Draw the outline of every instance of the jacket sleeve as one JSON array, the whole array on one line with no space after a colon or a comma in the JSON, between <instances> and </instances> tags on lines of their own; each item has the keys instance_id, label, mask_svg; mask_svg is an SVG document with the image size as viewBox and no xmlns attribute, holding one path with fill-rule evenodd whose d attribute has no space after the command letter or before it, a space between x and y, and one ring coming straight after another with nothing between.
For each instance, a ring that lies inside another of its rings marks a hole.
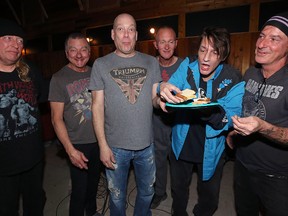
<instances>
[{"instance_id":1,"label":"jacket sleeve","mask_svg":"<svg viewBox=\"0 0 288 216\"><path fill-rule=\"evenodd\" d=\"M212 111L212 114L210 110L203 109L203 112L201 109L199 110L201 113L201 117L200 117L202 121L204 121L210 125L210 126L216 130L219 130L223 128L223 127L228 123L222 120L225 118L226 114L225 110L220 106L216 106Z\"/></svg>"},{"instance_id":2,"label":"jacket sleeve","mask_svg":"<svg viewBox=\"0 0 288 216\"><path fill-rule=\"evenodd\" d=\"M245 81L241 81L230 89L226 95L226 96L221 98L217 101L225 111L226 112L226 116L224 117L222 121L226 121L227 122L223 128L219 130L214 130L211 126L207 125L206 130L206 134L207 138L211 138L217 136L224 131L228 131L232 126L233 125L231 117L235 115L240 115L242 110L242 101L245 89L244 84L245 86Z\"/></svg>"},{"instance_id":3,"label":"jacket sleeve","mask_svg":"<svg viewBox=\"0 0 288 216\"><path fill-rule=\"evenodd\" d=\"M170 83L174 85L180 89L181 90L186 89L184 88L189 88L190 85L188 84L187 79L187 72L189 64L189 59L187 56L182 62L176 71L177 72L174 72L168 81Z\"/></svg>"}]
</instances>

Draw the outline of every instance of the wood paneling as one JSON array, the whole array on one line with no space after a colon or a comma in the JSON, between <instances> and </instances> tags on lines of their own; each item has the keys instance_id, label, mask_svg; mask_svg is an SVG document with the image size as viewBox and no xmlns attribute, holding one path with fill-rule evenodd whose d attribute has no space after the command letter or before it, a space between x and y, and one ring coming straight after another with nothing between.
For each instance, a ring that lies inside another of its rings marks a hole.
<instances>
[{"instance_id":1,"label":"wood paneling","mask_svg":"<svg viewBox=\"0 0 288 216\"><path fill-rule=\"evenodd\" d=\"M124 11L133 15L136 20L146 19L150 19L163 16L178 15L178 46L176 52L179 56L183 58L197 53L199 37L185 37L186 28L185 19L187 13L211 10L230 7L235 7L243 5L250 5L249 32L235 33L231 34L231 52L227 62L237 68L244 73L250 65L255 65L254 54L255 45L258 35L259 12L260 2L272 1L276 0L185 0L125 0L109 0L109 4L103 1L103 8L101 9L102 1L86 0L84 6L86 6L86 15L82 14L78 19L70 19L70 17L65 15L66 18L59 22L48 25L40 27L34 25L30 32L32 35L35 30L40 33L51 32L57 32L57 27L63 30L80 29L84 33L86 28L107 25L112 23L115 16ZM58 70L65 65L67 61L65 57L64 51L57 52L39 53L26 56L27 58L36 62L41 69L45 77L49 77ZM115 49L113 44L109 45L93 46L91 52L91 59L89 63L91 66L94 60L111 52ZM153 41L142 41L136 43L136 49L142 52L155 56L157 53L153 45Z\"/></svg>"},{"instance_id":2,"label":"wood paneling","mask_svg":"<svg viewBox=\"0 0 288 216\"><path fill-rule=\"evenodd\" d=\"M26 59L35 63L41 71L43 75L44 78L50 78L52 75L53 74L63 67L68 62L65 55L64 51L57 51L53 52L42 53L32 54L24 56L24 59Z\"/></svg>"},{"instance_id":3,"label":"wood paneling","mask_svg":"<svg viewBox=\"0 0 288 216\"><path fill-rule=\"evenodd\" d=\"M230 55L227 62L232 65L243 73L247 70L247 68L255 63L254 58L254 53L255 45L258 35L258 31L253 33L236 33L231 35L231 50ZM39 66L45 78L50 77L67 63L64 51L58 51L56 52L41 53L28 55L27 54L26 58L35 62ZM200 38L198 37L189 37L185 38L179 38L176 52L178 56L184 58L191 55L197 54L197 51ZM91 58L89 64L92 65L95 59L102 56L114 51L114 45L106 45L102 46L93 46L91 50ZM155 56L157 55L157 51L155 49L153 45L153 40L137 42L136 47L137 50L150 55Z\"/></svg>"},{"instance_id":4,"label":"wood paneling","mask_svg":"<svg viewBox=\"0 0 288 216\"><path fill-rule=\"evenodd\" d=\"M257 13L260 2L274 1L276 0L86 0L79 1L73 0L47 0L43 1L43 9L42 10L37 1L33 0L20 1L23 8L23 20L19 20L20 16L18 11L16 18L18 17L19 23L23 24L27 33L27 38L31 39L50 34L56 34L97 27L107 25L111 25L115 17L120 13L125 12L130 13L134 16L136 20L149 19L167 16L176 15L183 16L183 14L232 7L236 7L246 5L251 5L253 8L251 12L255 15L251 22L251 27L254 29L258 21ZM4 17L13 14L7 9L7 5L5 1L0 1L0 8L2 11ZM46 11L44 15L41 11ZM186 29L180 28L181 31ZM179 23L183 25L184 23Z\"/></svg>"}]
</instances>

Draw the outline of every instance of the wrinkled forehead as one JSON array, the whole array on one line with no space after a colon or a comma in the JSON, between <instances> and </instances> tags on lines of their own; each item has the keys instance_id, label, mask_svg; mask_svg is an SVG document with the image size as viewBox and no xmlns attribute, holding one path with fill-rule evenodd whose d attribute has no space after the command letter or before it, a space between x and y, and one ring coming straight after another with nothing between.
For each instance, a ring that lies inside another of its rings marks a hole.
<instances>
[{"instance_id":1,"label":"wrinkled forehead","mask_svg":"<svg viewBox=\"0 0 288 216\"><path fill-rule=\"evenodd\" d=\"M159 29L156 35L157 38L160 38L165 36L166 37L171 37L175 39L176 39L176 34L172 29L168 28L162 28L160 29Z\"/></svg>"},{"instance_id":2,"label":"wrinkled forehead","mask_svg":"<svg viewBox=\"0 0 288 216\"><path fill-rule=\"evenodd\" d=\"M113 27L115 28L119 26L132 26L136 28L136 22L133 17L127 14L122 14L124 15L120 15L115 19Z\"/></svg>"},{"instance_id":3,"label":"wrinkled forehead","mask_svg":"<svg viewBox=\"0 0 288 216\"><path fill-rule=\"evenodd\" d=\"M283 38L284 38L288 37L282 30L275 26L271 25L266 25L261 31L261 33L267 34L275 36L279 36Z\"/></svg>"}]
</instances>

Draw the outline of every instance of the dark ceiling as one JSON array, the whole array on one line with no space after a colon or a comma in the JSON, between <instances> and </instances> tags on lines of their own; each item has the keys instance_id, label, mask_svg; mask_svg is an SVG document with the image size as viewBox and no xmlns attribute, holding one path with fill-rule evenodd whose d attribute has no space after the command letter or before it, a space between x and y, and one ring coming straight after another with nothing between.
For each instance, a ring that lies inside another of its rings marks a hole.
<instances>
[{"instance_id":1,"label":"dark ceiling","mask_svg":"<svg viewBox=\"0 0 288 216\"><path fill-rule=\"evenodd\" d=\"M80 13L82 8L81 9L82 0L1 0L0 3L1 13L0 17L12 19L18 22L21 26L32 25L36 25L45 23L56 18L60 20L65 18L64 16L68 17L70 13L71 14Z\"/></svg>"},{"instance_id":2,"label":"dark ceiling","mask_svg":"<svg viewBox=\"0 0 288 216\"><path fill-rule=\"evenodd\" d=\"M143 0L121 0L123 1L115 0L0 0L0 17L3 18L13 19L19 24L24 27L25 30L33 35L41 34L46 35L50 33L70 31L71 30L81 30L93 23L99 13L94 12L100 12L102 13L108 9L113 10L119 8L122 3L128 1L139 2Z\"/></svg>"},{"instance_id":3,"label":"dark ceiling","mask_svg":"<svg viewBox=\"0 0 288 216\"><path fill-rule=\"evenodd\" d=\"M162 18L169 23L168 19L164 18L180 14L189 14L193 10L197 16L197 11L209 11L212 9L219 9L227 7L227 2L232 4L233 0L0 0L0 17L14 20L24 28L27 34L27 39L36 39L44 36L49 37L53 34L65 34L72 31L84 31L98 27L106 27L112 24L114 17L121 12L127 12L133 15L139 24L141 20L153 19ZM287 0L258 0L262 2L270 2L269 11L276 7L280 7L279 11L287 9ZM237 0L234 6L249 5L247 2L258 2L255 0ZM267 17L260 13L260 20ZM180 6L178 2L183 2ZM208 17L209 22L212 21ZM263 10L260 7L260 12ZM211 12L206 12L210 14Z\"/></svg>"},{"instance_id":4,"label":"dark ceiling","mask_svg":"<svg viewBox=\"0 0 288 216\"><path fill-rule=\"evenodd\" d=\"M85 0L0 0L0 17L12 19L22 26L27 34L27 39L33 39L54 34L64 34L73 31L86 31L86 29L111 25L116 15L123 12L131 13L135 18L142 19L147 19L147 17L161 17L157 8L163 8L163 2L168 2L164 0ZM175 13L172 6L168 7ZM168 12L161 12L166 15ZM170 0L170 2L174 2L174 0ZM168 15L172 13L169 11Z\"/></svg>"}]
</instances>

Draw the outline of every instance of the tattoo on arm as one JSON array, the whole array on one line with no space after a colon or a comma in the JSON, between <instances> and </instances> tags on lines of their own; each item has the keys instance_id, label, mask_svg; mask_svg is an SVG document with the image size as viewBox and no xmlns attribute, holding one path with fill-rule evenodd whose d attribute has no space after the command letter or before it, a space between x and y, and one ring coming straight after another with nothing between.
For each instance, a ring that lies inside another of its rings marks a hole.
<instances>
[{"instance_id":1,"label":"tattoo on arm","mask_svg":"<svg viewBox=\"0 0 288 216\"><path fill-rule=\"evenodd\" d=\"M262 134L266 137L273 141L274 142L281 144L287 145L288 147L288 139L286 131L288 129L284 128L280 128L275 126L272 126L272 127L268 129L263 131Z\"/></svg>"}]
</instances>

